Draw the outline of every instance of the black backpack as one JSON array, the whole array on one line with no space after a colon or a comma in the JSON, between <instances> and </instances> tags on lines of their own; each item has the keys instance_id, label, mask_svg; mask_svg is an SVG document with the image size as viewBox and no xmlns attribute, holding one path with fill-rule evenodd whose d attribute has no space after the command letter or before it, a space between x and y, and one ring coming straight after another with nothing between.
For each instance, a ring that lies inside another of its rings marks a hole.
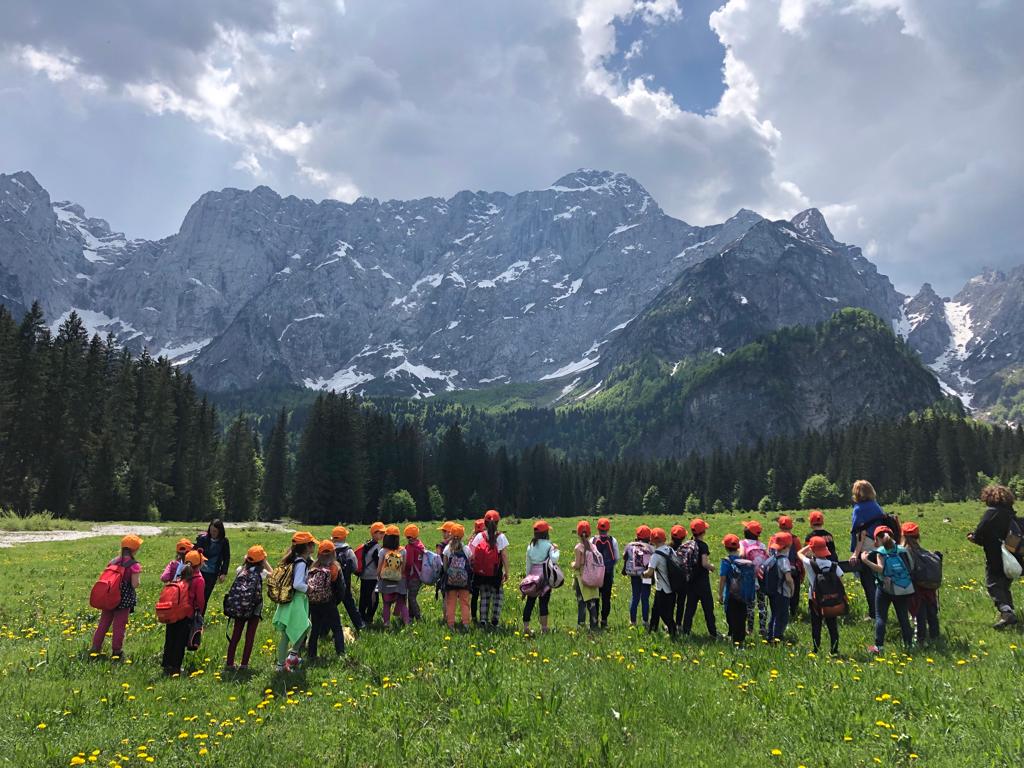
<instances>
[{"instance_id":1,"label":"black backpack","mask_svg":"<svg viewBox=\"0 0 1024 768\"><path fill-rule=\"evenodd\" d=\"M846 614L848 606L847 595L836 565L832 565L827 569L822 570L813 559L810 564L815 576L814 587L810 598L814 606L822 616L828 618L840 616Z\"/></svg>"},{"instance_id":2,"label":"black backpack","mask_svg":"<svg viewBox=\"0 0 1024 768\"><path fill-rule=\"evenodd\" d=\"M668 577L670 587L674 593L686 592L688 585L688 578L684 563L684 559L680 552L670 548L671 554L667 555L663 552L659 553L666 559L666 566Z\"/></svg>"},{"instance_id":3,"label":"black backpack","mask_svg":"<svg viewBox=\"0 0 1024 768\"><path fill-rule=\"evenodd\" d=\"M921 548L912 553L912 562L911 577L914 584L926 589L936 590L940 588L942 580L942 568L943 556L941 552L932 552Z\"/></svg>"},{"instance_id":4,"label":"black backpack","mask_svg":"<svg viewBox=\"0 0 1024 768\"><path fill-rule=\"evenodd\" d=\"M760 577L760 591L767 596L782 595L782 587L784 582L778 564L779 556L772 554L762 562Z\"/></svg>"}]
</instances>

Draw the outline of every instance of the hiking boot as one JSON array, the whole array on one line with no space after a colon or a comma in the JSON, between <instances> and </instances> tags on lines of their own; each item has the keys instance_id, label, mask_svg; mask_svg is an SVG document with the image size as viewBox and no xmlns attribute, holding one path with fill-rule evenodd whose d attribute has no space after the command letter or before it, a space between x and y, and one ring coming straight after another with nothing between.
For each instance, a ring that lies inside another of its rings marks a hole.
<instances>
[{"instance_id":1,"label":"hiking boot","mask_svg":"<svg viewBox=\"0 0 1024 768\"><path fill-rule=\"evenodd\" d=\"M1017 624L1018 621L1014 611L1005 611L1000 614L1000 618L997 622L993 624L993 628L997 630L1002 630Z\"/></svg>"}]
</instances>

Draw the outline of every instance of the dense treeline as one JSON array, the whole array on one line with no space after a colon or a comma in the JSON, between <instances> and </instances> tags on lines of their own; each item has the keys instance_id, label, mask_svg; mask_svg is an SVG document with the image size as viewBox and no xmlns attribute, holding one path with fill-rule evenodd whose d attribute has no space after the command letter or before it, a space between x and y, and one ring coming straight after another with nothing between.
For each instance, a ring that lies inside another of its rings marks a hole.
<instances>
[{"instance_id":1,"label":"dense treeline","mask_svg":"<svg viewBox=\"0 0 1024 768\"><path fill-rule=\"evenodd\" d=\"M216 412L182 370L145 355L135 358L96 336L90 340L80 319L73 314L51 335L37 306L19 324L0 306L0 506L24 514L42 510L87 519L275 519L288 515L310 523L367 522L384 514L422 518L474 516L490 506L520 516L575 516L601 509L608 513L797 507L807 478L820 473L844 490L856 477L870 477L887 501L973 498L982 473L1009 481L1024 474L1024 430L990 427L953 414L928 412L897 423L862 424L843 431L779 438L736 450L662 461L570 457L539 444L514 450L500 444L527 445L531 433L542 436L554 421L550 413L529 409L494 415L444 404L402 411L363 402L350 395L323 394L295 415L285 408L261 420L239 413L222 432ZM593 440L593 425L580 413L580 440Z\"/></svg>"}]
</instances>

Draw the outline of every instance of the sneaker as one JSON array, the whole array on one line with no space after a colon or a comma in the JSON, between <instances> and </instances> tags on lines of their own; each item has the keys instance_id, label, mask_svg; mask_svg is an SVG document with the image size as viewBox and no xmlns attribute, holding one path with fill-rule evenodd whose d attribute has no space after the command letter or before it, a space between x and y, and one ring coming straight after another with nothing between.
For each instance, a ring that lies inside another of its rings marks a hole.
<instances>
[{"instance_id":1,"label":"sneaker","mask_svg":"<svg viewBox=\"0 0 1024 768\"><path fill-rule=\"evenodd\" d=\"M283 668L285 672L293 672L298 669L302 662L301 658L298 655L290 653L287 657Z\"/></svg>"},{"instance_id":2,"label":"sneaker","mask_svg":"<svg viewBox=\"0 0 1024 768\"><path fill-rule=\"evenodd\" d=\"M884 648L876 645L872 645L867 648L868 652L876 656L880 656L884 655Z\"/></svg>"},{"instance_id":3,"label":"sneaker","mask_svg":"<svg viewBox=\"0 0 1024 768\"><path fill-rule=\"evenodd\" d=\"M1010 611L1001 612L1000 619L992 627L997 630L1002 630L1014 625L1017 624L1017 618L1014 612Z\"/></svg>"},{"instance_id":4,"label":"sneaker","mask_svg":"<svg viewBox=\"0 0 1024 768\"><path fill-rule=\"evenodd\" d=\"M274 670L276 673L280 673L285 671L285 665L283 664L275 664L274 666Z\"/></svg>"}]
</instances>

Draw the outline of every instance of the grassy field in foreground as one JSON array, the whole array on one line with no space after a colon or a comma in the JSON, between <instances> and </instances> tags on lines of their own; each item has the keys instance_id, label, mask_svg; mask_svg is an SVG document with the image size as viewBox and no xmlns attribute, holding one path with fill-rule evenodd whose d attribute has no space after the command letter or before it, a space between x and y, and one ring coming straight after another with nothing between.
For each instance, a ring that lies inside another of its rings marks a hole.
<instances>
[{"instance_id":1,"label":"grassy field in foreground","mask_svg":"<svg viewBox=\"0 0 1024 768\"><path fill-rule=\"evenodd\" d=\"M1021 632L998 633L990 628L994 614L984 590L982 552L963 539L981 513L978 504L911 506L895 510L921 525L924 545L945 552L945 585L940 593L943 640L936 646L903 653L892 625L887 657L875 659L864 650L871 640L860 587L848 580L854 615L842 628L842 658L811 657L808 623L800 621L791 629L799 641L792 646L755 645L742 651L701 638L676 641L628 628L628 581L617 578L609 631L577 634L571 585L552 597L553 635L527 639L518 633L522 602L508 586L502 632L451 635L438 624L439 605L423 599L427 620L401 632L366 631L344 657L291 676L273 674L269 602L249 679L221 674L226 643L220 605L226 585L214 592L204 647L186 660L189 677L165 680L158 667L164 632L152 614L159 572L173 552L175 535L148 538L139 554L144 568L139 608L129 624L126 663L89 659L88 646L97 613L88 607L88 590L107 559L116 553L117 540L111 537L0 549L0 764L14 766L115 765L276 766L354 766L428 764L432 766L802 766L1017 766L1024 763ZM273 552L284 549L287 534L230 531L235 553L258 541ZM514 553L512 585L521 577L529 522L505 521ZM739 531L740 515L708 515L713 556L718 559L722 534ZM552 537L566 552L574 545L573 520L556 520ZM613 532L624 546L640 518L613 517ZM846 509L827 513L827 525L841 541L849 519ZM427 545L435 543L434 526L424 526ZM800 512L797 533L808 530Z\"/></svg>"}]
</instances>

